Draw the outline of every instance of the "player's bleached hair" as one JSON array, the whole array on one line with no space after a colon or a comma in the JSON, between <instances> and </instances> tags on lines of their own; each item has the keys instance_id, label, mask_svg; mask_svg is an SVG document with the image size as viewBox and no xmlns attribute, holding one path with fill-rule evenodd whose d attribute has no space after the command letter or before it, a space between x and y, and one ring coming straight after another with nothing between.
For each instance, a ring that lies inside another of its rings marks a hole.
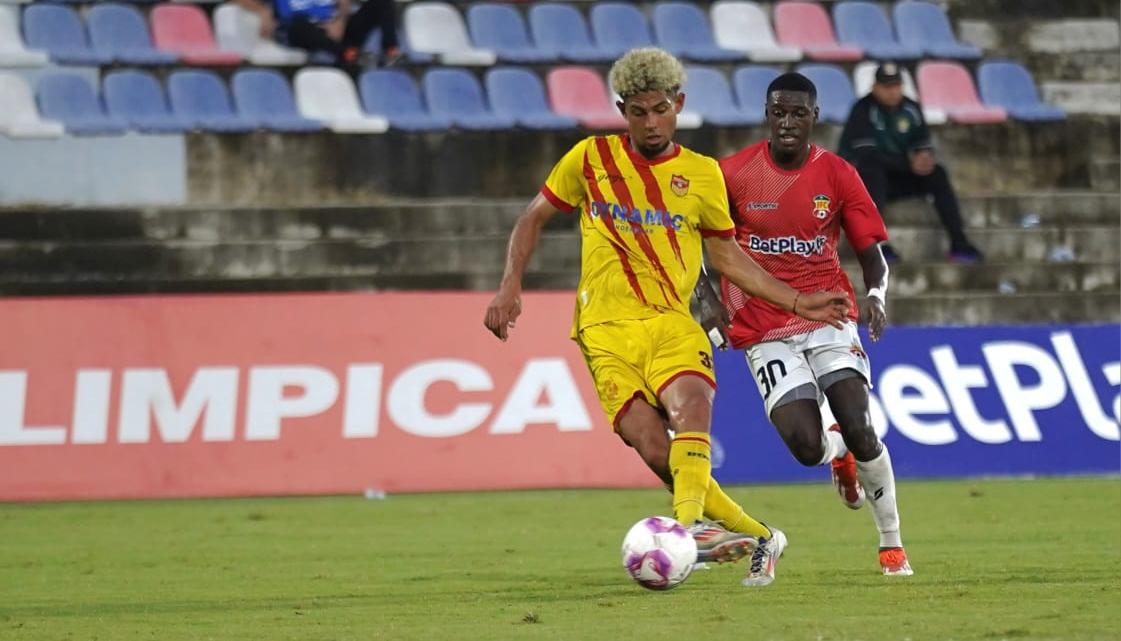
<instances>
[{"instance_id":1,"label":"player's bleached hair","mask_svg":"<svg viewBox=\"0 0 1121 641\"><path fill-rule=\"evenodd\" d=\"M649 47L630 50L613 64L608 77L611 89L624 99L646 91L659 91L674 95L685 83L685 72L681 63L675 56L659 48Z\"/></svg>"}]
</instances>

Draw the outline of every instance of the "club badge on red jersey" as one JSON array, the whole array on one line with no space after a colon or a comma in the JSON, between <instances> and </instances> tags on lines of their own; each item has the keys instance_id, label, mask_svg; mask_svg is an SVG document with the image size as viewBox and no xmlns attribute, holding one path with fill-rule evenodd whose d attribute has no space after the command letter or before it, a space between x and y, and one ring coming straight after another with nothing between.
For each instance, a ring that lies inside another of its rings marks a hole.
<instances>
[{"instance_id":1,"label":"club badge on red jersey","mask_svg":"<svg viewBox=\"0 0 1121 641\"><path fill-rule=\"evenodd\" d=\"M813 197L813 215L819 219L826 219L830 213L831 198L828 196L823 194L819 194Z\"/></svg>"},{"instance_id":2,"label":"club badge on red jersey","mask_svg":"<svg viewBox=\"0 0 1121 641\"><path fill-rule=\"evenodd\" d=\"M688 194L689 186L689 181L681 175L671 175L670 186L671 190L677 197L683 197Z\"/></svg>"}]
</instances>

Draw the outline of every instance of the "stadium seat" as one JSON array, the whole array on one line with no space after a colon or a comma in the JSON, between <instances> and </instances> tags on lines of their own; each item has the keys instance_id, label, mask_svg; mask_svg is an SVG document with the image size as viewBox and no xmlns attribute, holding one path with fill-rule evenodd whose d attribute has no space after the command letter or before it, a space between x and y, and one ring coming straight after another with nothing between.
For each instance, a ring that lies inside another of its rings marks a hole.
<instances>
[{"instance_id":1,"label":"stadium seat","mask_svg":"<svg viewBox=\"0 0 1121 641\"><path fill-rule=\"evenodd\" d=\"M696 5L684 2L660 2L654 6L653 19L654 30L658 45L677 56L700 62L720 62L741 60L746 54L742 51L722 48L715 43L706 15Z\"/></svg>"},{"instance_id":2,"label":"stadium seat","mask_svg":"<svg viewBox=\"0 0 1121 641\"><path fill-rule=\"evenodd\" d=\"M896 37L887 15L879 5L865 0L839 2L833 5L833 13L837 36L841 43L862 48L865 54L869 57L881 60L917 60L924 54L921 48L913 44L903 44Z\"/></svg>"},{"instance_id":3,"label":"stadium seat","mask_svg":"<svg viewBox=\"0 0 1121 641\"><path fill-rule=\"evenodd\" d=\"M35 3L23 9L23 31L28 45L33 49L45 50L53 61L60 64L91 65L109 64L113 59L109 54L95 50L90 46L86 31L77 13L70 7L46 3Z\"/></svg>"},{"instance_id":4,"label":"stadium seat","mask_svg":"<svg viewBox=\"0 0 1121 641\"><path fill-rule=\"evenodd\" d=\"M557 130L577 127L579 123L573 118L553 113L548 106L543 85L537 75L525 69L515 68L495 68L487 72L485 76L486 90L493 112L513 118L519 126L539 130Z\"/></svg>"},{"instance_id":5,"label":"stadium seat","mask_svg":"<svg viewBox=\"0 0 1121 641\"><path fill-rule=\"evenodd\" d=\"M919 64L917 71L918 86L922 104L944 110L952 121L967 124L975 124L1004 122L1007 118L1007 111L998 107L987 107L980 103L973 81L967 69L957 62L936 62L924 61Z\"/></svg>"},{"instance_id":6,"label":"stadium seat","mask_svg":"<svg viewBox=\"0 0 1121 641\"><path fill-rule=\"evenodd\" d=\"M513 129L517 123L510 115L494 113L486 103L482 88L474 75L464 69L433 69L425 73L422 84L427 103L432 114L449 117L455 126L469 130L492 130Z\"/></svg>"},{"instance_id":7,"label":"stadium seat","mask_svg":"<svg viewBox=\"0 0 1121 641\"><path fill-rule=\"evenodd\" d=\"M900 0L894 7L893 12L897 34L901 42L921 48L928 57L973 60L981 58L981 51L975 47L960 43L954 35L948 17L940 7L925 1L913 0Z\"/></svg>"},{"instance_id":8,"label":"stadium seat","mask_svg":"<svg viewBox=\"0 0 1121 641\"><path fill-rule=\"evenodd\" d=\"M171 73L168 79L168 92L172 109L178 116L191 122L200 129L228 133L242 133L252 131L258 128L258 122L235 112L226 88L222 81L214 72L199 70L182 70Z\"/></svg>"},{"instance_id":9,"label":"stadium seat","mask_svg":"<svg viewBox=\"0 0 1121 641\"><path fill-rule=\"evenodd\" d=\"M41 119L32 92L25 79L13 73L0 72L0 133L8 137L20 139L31 138L57 138L62 136L65 130L62 124L54 121Z\"/></svg>"},{"instance_id":10,"label":"stadium seat","mask_svg":"<svg viewBox=\"0 0 1121 641\"><path fill-rule=\"evenodd\" d=\"M95 90L83 76L70 73L52 73L41 76L38 81L37 96L40 111L46 117L61 122L69 133L80 135L115 135L125 133L128 127L123 119L108 116Z\"/></svg>"},{"instance_id":11,"label":"stadium seat","mask_svg":"<svg viewBox=\"0 0 1121 641\"><path fill-rule=\"evenodd\" d=\"M780 70L770 67L750 65L740 67L735 70L732 77L732 83L741 110L748 114L757 113L761 123L765 118L767 99L767 88L773 80L781 74Z\"/></svg>"},{"instance_id":12,"label":"stadium seat","mask_svg":"<svg viewBox=\"0 0 1121 641\"><path fill-rule=\"evenodd\" d=\"M712 5L710 12L716 44L724 48L742 51L753 61L762 62L792 62L801 60L803 56L801 49L777 44L769 19L763 9L755 2L739 0L720 0Z\"/></svg>"},{"instance_id":13,"label":"stadium seat","mask_svg":"<svg viewBox=\"0 0 1121 641\"><path fill-rule=\"evenodd\" d=\"M359 90L366 113L386 118L392 128L410 131L428 131L452 128L452 120L444 116L438 116L431 113L426 106L418 86L410 74L400 70L371 70L362 74L359 81Z\"/></svg>"},{"instance_id":14,"label":"stadium seat","mask_svg":"<svg viewBox=\"0 0 1121 641\"><path fill-rule=\"evenodd\" d=\"M858 64L855 68L853 74L853 86L858 99L868 95L871 91L874 81L875 72L880 63L873 61L866 61ZM928 125L938 125L945 124L949 118L943 110L921 105L924 118ZM918 93L912 75L908 69L900 67L903 79L903 92L906 97L918 101Z\"/></svg>"},{"instance_id":15,"label":"stadium seat","mask_svg":"<svg viewBox=\"0 0 1121 641\"><path fill-rule=\"evenodd\" d=\"M134 70L123 70L107 73L103 80L102 92L108 113L125 121L131 129L145 133L180 133L189 131L195 126L191 121L172 112L158 80L148 73Z\"/></svg>"},{"instance_id":16,"label":"stadium seat","mask_svg":"<svg viewBox=\"0 0 1121 641\"><path fill-rule=\"evenodd\" d=\"M1042 102L1030 73L1020 64L1009 61L988 61L981 64L978 70L978 81L981 98L986 105L1004 108L1012 118L1023 121L1038 122L1049 122L1066 120L1066 113L1061 109Z\"/></svg>"},{"instance_id":17,"label":"stadium seat","mask_svg":"<svg viewBox=\"0 0 1121 641\"><path fill-rule=\"evenodd\" d=\"M13 67L38 67L48 64L49 57L45 52L28 50L25 46L20 32L18 16L18 8L10 6L0 5L0 68Z\"/></svg>"},{"instance_id":18,"label":"stadium seat","mask_svg":"<svg viewBox=\"0 0 1121 641\"><path fill-rule=\"evenodd\" d=\"M808 59L838 62L857 61L863 58L863 50L859 47L839 44L836 40L829 16L821 5L811 2L790 1L778 3L775 7L774 16L775 27L780 44L799 47Z\"/></svg>"},{"instance_id":19,"label":"stadium seat","mask_svg":"<svg viewBox=\"0 0 1121 641\"><path fill-rule=\"evenodd\" d=\"M262 38L260 34L260 18L254 13L230 2L217 6L213 15L215 34L219 48L237 52L246 58L251 64L263 66L296 66L306 64L308 56L306 52L280 45L273 41Z\"/></svg>"},{"instance_id":20,"label":"stadium seat","mask_svg":"<svg viewBox=\"0 0 1121 641\"><path fill-rule=\"evenodd\" d=\"M291 90L285 77L275 70L265 69L242 69L235 73L231 80L231 88L235 105L239 113L256 121L268 129L284 132L305 132L320 131L325 128L322 122L302 117L297 111Z\"/></svg>"},{"instance_id":21,"label":"stadium seat","mask_svg":"<svg viewBox=\"0 0 1121 641\"><path fill-rule=\"evenodd\" d=\"M589 129L608 130L625 128L627 123L610 99L608 90L602 77L592 69L581 67L559 67L551 70L548 74L546 80L552 110L556 113L572 117Z\"/></svg>"},{"instance_id":22,"label":"stadium seat","mask_svg":"<svg viewBox=\"0 0 1121 641\"><path fill-rule=\"evenodd\" d=\"M590 21L593 34L600 49L610 52L612 56L617 58L633 48L653 46L653 42L645 15L634 5L620 2L598 2L593 4L590 13Z\"/></svg>"},{"instance_id":23,"label":"stadium seat","mask_svg":"<svg viewBox=\"0 0 1121 641\"><path fill-rule=\"evenodd\" d=\"M585 63L610 62L615 58L609 51L601 48L593 42L589 29L581 13L572 6L552 3L536 3L529 7L528 17L532 36L538 47L556 59Z\"/></svg>"},{"instance_id":24,"label":"stadium seat","mask_svg":"<svg viewBox=\"0 0 1121 641\"><path fill-rule=\"evenodd\" d=\"M126 64L151 65L173 64L179 59L175 54L155 49L152 44L147 23L141 13L132 5L105 2L93 6L86 14L87 24L92 44L95 49L111 56L115 62Z\"/></svg>"},{"instance_id":25,"label":"stadium seat","mask_svg":"<svg viewBox=\"0 0 1121 641\"><path fill-rule=\"evenodd\" d=\"M350 77L340 69L316 67L302 69L295 74L294 83L297 104L300 112L304 117L325 122L328 128L337 133L381 133L388 130L390 122L384 117L365 114L360 107L354 85Z\"/></svg>"},{"instance_id":26,"label":"stadium seat","mask_svg":"<svg viewBox=\"0 0 1121 641\"><path fill-rule=\"evenodd\" d=\"M520 13L512 5L485 2L470 5L466 14L468 26L472 41L477 46L494 51L501 61L513 63L531 63L548 62L556 60L553 54L537 49L530 39L527 26Z\"/></svg>"},{"instance_id":27,"label":"stadium seat","mask_svg":"<svg viewBox=\"0 0 1121 641\"><path fill-rule=\"evenodd\" d=\"M736 103L727 80L721 72L715 69L704 67L690 67L686 69L687 79L684 91L686 98L686 107L700 114L706 123L724 127L751 126L760 124L763 120L764 109L760 103L753 112L741 109Z\"/></svg>"},{"instance_id":28,"label":"stadium seat","mask_svg":"<svg viewBox=\"0 0 1121 641\"><path fill-rule=\"evenodd\" d=\"M243 63L243 56L235 51L224 50L216 47L211 27L206 15L200 7L189 4L160 4L152 9L150 16L153 39L159 49L177 54L185 64L211 66L237 65Z\"/></svg>"},{"instance_id":29,"label":"stadium seat","mask_svg":"<svg viewBox=\"0 0 1121 641\"><path fill-rule=\"evenodd\" d=\"M409 36L411 46L415 51L436 55L443 65L477 65L486 66L493 65L497 58L495 52L485 49L478 49L471 44L466 27L459 12L449 4L442 2L423 2L409 2L404 9L403 25Z\"/></svg>"},{"instance_id":30,"label":"stadium seat","mask_svg":"<svg viewBox=\"0 0 1121 641\"><path fill-rule=\"evenodd\" d=\"M834 65L816 64L807 64L799 67L797 71L811 80L817 89L817 102L820 112L820 121L836 124L843 124L847 121L853 105L856 100L850 78L841 68Z\"/></svg>"}]
</instances>

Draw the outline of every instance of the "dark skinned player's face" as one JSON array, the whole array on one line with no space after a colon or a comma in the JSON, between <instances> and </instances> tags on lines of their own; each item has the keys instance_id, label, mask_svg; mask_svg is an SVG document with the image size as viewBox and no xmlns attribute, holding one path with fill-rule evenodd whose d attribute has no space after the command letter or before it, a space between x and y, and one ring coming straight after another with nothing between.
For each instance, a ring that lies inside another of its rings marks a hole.
<instances>
[{"instance_id":1,"label":"dark skinned player's face","mask_svg":"<svg viewBox=\"0 0 1121 641\"><path fill-rule=\"evenodd\" d=\"M773 158L777 161L789 161L797 158L805 150L818 115L818 109L807 92L779 90L771 92L766 107L766 120L770 134L770 142Z\"/></svg>"},{"instance_id":2,"label":"dark skinned player's face","mask_svg":"<svg viewBox=\"0 0 1121 641\"><path fill-rule=\"evenodd\" d=\"M616 103L627 122L628 133L635 149L646 158L653 158L663 153L671 144L676 128L676 118L684 103L684 93L669 94L659 91L646 91L627 98Z\"/></svg>"}]
</instances>

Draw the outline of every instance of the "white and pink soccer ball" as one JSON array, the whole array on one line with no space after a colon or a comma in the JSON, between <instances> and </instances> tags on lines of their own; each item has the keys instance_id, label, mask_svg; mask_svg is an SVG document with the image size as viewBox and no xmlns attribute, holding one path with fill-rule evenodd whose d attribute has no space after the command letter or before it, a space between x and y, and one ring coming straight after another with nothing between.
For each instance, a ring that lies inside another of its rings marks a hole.
<instances>
[{"instance_id":1,"label":"white and pink soccer ball","mask_svg":"<svg viewBox=\"0 0 1121 641\"><path fill-rule=\"evenodd\" d=\"M681 584L690 576L697 558L697 546L692 536L675 519L659 516L641 519L627 533L622 544L622 563L627 572L639 585L652 590L668 590Z\"/></svg>"}]
</instances>

